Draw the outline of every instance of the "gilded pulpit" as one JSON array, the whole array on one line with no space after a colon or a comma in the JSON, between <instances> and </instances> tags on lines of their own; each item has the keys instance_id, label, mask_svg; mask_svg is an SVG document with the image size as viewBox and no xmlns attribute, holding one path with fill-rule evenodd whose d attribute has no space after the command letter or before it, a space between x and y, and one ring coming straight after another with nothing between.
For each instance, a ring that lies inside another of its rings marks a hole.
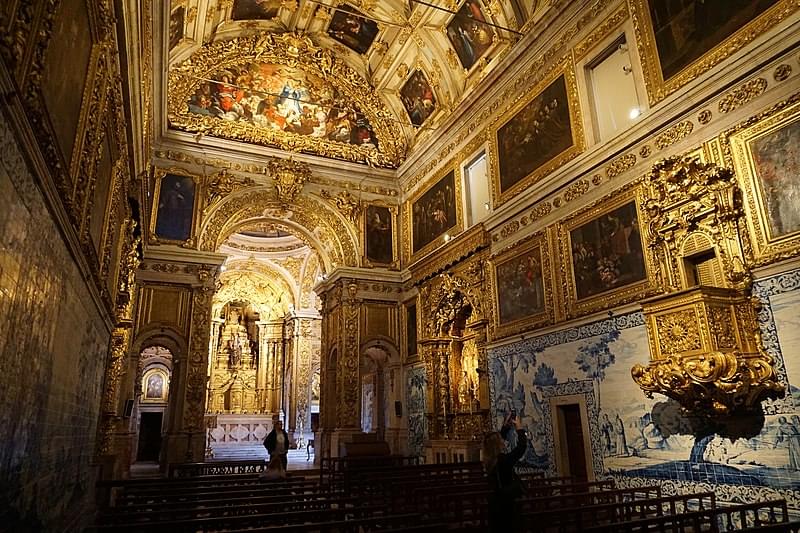
<instances>
[{"instance_id":1,"label":"gilded pulpit","mask_svg":"<svg viewBox=\"0 0 800 533\"><path fill-rule=\"evenodd\" d=\"M642 198L646 219L642 225L648 232L648 254L658 276L657 284L664 293L641 302L649 338L651 360L647 366L637 365L631 370L633 378L646 394L660 393L678 401L687 412L715 415L757 409L763 399L783 396L784 390L775 377L772 358L763 350L757 320L758 303L750 294L751 275L747 267L748 236L743 229L741 194L733 174L730 170L689 158L670 158L656 164L645 179Z\"/></svg>"}]
</instances>

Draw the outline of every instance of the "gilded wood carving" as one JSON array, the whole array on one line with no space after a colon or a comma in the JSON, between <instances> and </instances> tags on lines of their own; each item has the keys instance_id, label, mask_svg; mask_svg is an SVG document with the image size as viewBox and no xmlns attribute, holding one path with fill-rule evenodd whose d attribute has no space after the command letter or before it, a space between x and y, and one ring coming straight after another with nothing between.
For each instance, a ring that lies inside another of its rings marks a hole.
<instances>
[{"instance_id":1,"label":"gilded wood carving","mask_svg":"<svg viewBox=\"0 0 800 533\"><path fill-rule=\"evenodd\" d=\"M769 0L761 2L755 0L717 1L671 3L658 0L629 0L638 47L644 71L646 84L651 105L658 102L712 68L797 11L800 6L799 0Z\"/></svg>"},{"instance_id":2,"label":"gilded wood carving","mask_svg":"<svg viewBox=\"0 0 800 533\"><path fill-rule=\"evenodd\" d=\"M337 58L331 50L317 47L310 38L301 34L261 34L208 44L169 72L168 115L171 127L247 142L272 146L288 151L303 152L385 167L396 167L403 161L405 154L404 138L394 117L368 82Z\"/></svg>"},{"instance_id":3,"label":"gilded wood carving","mask_svg":"<svg viewBox=\"0 0 800 533\"><path fill-rule=\"evenodd\" d=\"M539 232L526 240L516 243L492 259L492 289L494 304L492 327L492 338L498 338L553 322L554 305L552 288L553 268L548 240L545 232Z\"/></svg>"},{"instance_id":4,"label":"gilded wood carving","mask_svg":"<svg viewBox=\"0 0 800 533\"><path fill-rule=\"evenodd\" d=\"M800 154L796 151L800 141L800 94L796 94L790 98L732 128L719 137L725 161L735 169L744 194L744 206L748 215L747 221L752 237L754 265L762 265L800 254Z\"/></svg>"},{"instance_id":5,"label":"gilded wood carving","mask_svg":"<svg viewBox=\"0 0 800 533\"><path fill-rule=\"evenodd\" d=\"M602 310L640 299L653 290L652 273L653 266L644 252L642 235L639 191L635 183L607 196L575 214L557 223L555 228L560 250L560 270L561 286L568 318Z\"/></svg>"}]
</instances>

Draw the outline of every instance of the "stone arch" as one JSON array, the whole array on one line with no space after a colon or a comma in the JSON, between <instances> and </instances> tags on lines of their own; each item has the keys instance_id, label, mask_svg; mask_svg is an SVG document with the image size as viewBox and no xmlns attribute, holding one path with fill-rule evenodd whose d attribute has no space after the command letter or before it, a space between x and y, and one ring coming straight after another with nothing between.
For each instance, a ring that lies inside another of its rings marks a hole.
<instances>
[{"instance_id":1,"label":"stone arch","mask_svg":"<svg viewBox=\"0 0 800 533\"><path fill-rule=\"evenodd\" d=\"M348 223L340 213L311 195L301 193L291 204L281 205L273 188L264 186L248 189L232 194L212 206L209 212L205 214L199 235L199 248L203 251L216 251L228 237L249 224L268 223L293 234L314 249L321 261L325 272L329 272L338 266L360 266L359 241L355 227Z\"/></svg>"}]
</instances>

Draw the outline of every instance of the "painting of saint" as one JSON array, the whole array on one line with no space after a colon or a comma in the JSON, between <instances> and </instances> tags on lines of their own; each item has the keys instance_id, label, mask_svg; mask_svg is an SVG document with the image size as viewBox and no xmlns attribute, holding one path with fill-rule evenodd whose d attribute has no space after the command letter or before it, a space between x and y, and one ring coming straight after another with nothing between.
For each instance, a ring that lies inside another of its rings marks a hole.
<instances>
[{"instance_id":1,"label":"painting of saint","mask_svg":"<svg viewBox=\"0 0 800 533\"><path fill-rule=\"evenodd\" d=\"M418 199L412 203L412 254L416 253L452 228L456 227L457 221L455 190L455 172L452 170L437 183L429 189Z\"/></svg>"},{"instance_id":2,"label":"painting of saint","mask_svg":"<svg viewBox=\"0 0 800 533\"><path fill-rule=\"evenodd\" d=\"M349 98L342 94L333 86L315 75L284 66L267 63L252 63L239 67L230 67L216 72L211 77L214 81L202 81L187 102L189 112L223 120L253 125L262 128L350 144L367 146L377 149L378 141L370 123Z\"/></svg>"},{"instance_id":3,"label":"painting of saint","mask_svg":"<svg viewBox=\"0 0 800 533\"><path fill-rule=\"evenodd\" d=\"M178 45L181 40L184 36L185 10L185 6L181 5L172 11L170 15L169 26L169 49L171 50Z\"/></svg>"},{"instance_id":4,"label":"painting of saint","mask_svg":"<svg viewBox=\"0 0 800 533\"><path fill-rule=\"evenodd\" d=\"M148 399L162 399L164 396L164 380L162 375L158 373L153 373L147 378L145 398Z\"/></svg>"},{"instance_id":5,"label":"painting of saint","mask_svg":"<svg viewBox=\"0 0 800 533\"><path fill-rule=\"evenodd\" d=\"M663 80L667 80L700 58L757 17L779 2L779 0L684 0L677 2L666 2L662 0L647 0Z\"/></svg>"},{"instance_id":6,"label":"painting of saint","mask_svg":"<svg viewBox=\"0 0 800 533\"><path fill-rule=\"evenodd\" d=\"M544 165L574 145L565 77L563 73L521 109L497 131L497 144L501 195L505 192Z\"/></svg>"},{"instance_id":7,"label":"painting of saint","mask_svg":"<svg viewBox=\"0 0 800 533\"><path fill-rule=\"evenodd\" d=\"M769 239L776 238L800 231L800 121L795 121L751 141L751 150L768 226Z\"/></svg>"},{"instance_id":8,"label":"painting of saint","mask_svg":"<svg viewBox=\"0 0 800 533\"><path fill-rule=\"evenodd\" d=\"M377 23L364 17L361 13L349 6L342 5L335 11L327 31L330 36L353 50L360 54L366 53L376 37L379 30Z\"/></svg>"},{"instance_id":9,"label":"painting of saint","mask_svg":"<svg viewBox=\"0 0 800 533\"><path fill-rule=\"evenodd\" d=\"M169 240L186 241L191 237L195 196L195 181L190 177L180 175L168 174L162 177L158 200L155 232L158 237Z\"/></svg>"},{"instance_id":10,"label":"painting of saint","mask_svg":"<svg viewBox=\"0 0 800 533\"><path fill-rule=\"evenodd\" d=\"M521 254L498 263L496 269L498 308L498 324L504 325L542 313L545 309L542 266L541 248L537 246Z\"/></svg>"},{"instance_id":11,"label":"painting of saint","mask_svg":"<svg viewBox=\"0 0 800 533\"><path fill-rule=\"evenodd\" d=\"M400 90L400 94L402 102L407 112L411 122L415 126L421 126L430 115L434 112L436 104L436 100L431 87L422 70L416 70L406 82Z\"/></svg>"},{"instance_id":12,"label":"painting of saint","mask_svg":"<svg viewBox=\"0 0 800 533\"><path fill-rule=\"evenodd\" d=\"M635 201L631 201L586 223L570 232L570 242L577 300L579 300L647 279Z\"/></svg>"},{"instance_id":13,"label":"painting of saint","mask_svg":"<svg viewBox=\"0 0 800 533\"><path fill-rule=\"evenodd\" d=\"M413 304L406 307L407 346L407 355L410 357L417 354L417 316L416 305Z\"/></svg>"},{"instance_id":14,"label":"painting of saint","mask_svg":"<svg viewBox=\"0 0 800 533\"><path fill-rule=\"evenodd\" d=\"M394 262L392 231L392 215L391 211L388 207L373 205L369 205L366 210L366 258L373 263L380 264L388 264Z\"/></svg>"},{"instance_id":15,"label":"painting of saint","mask_svg":"<svg viewBox=\"0 0 800 533\"><path fill-rule=\"evenodd\" d=\"M234 0L232 12L232 20L266 20L271 19L277 16L281 4L281 0Z\"/></svg>"},{"instance_id":16,"label":"painting of saint","mask_svg":"<svg viewBox=\"0 0 800 533\"><path fill-rule=\"evenodd\" d=\"M447 26L447 35L463 67L468 70L479 60L490 47L494 38L492 26L488 25L478 0L467 0Z\"/></svg>"}]
</instances>

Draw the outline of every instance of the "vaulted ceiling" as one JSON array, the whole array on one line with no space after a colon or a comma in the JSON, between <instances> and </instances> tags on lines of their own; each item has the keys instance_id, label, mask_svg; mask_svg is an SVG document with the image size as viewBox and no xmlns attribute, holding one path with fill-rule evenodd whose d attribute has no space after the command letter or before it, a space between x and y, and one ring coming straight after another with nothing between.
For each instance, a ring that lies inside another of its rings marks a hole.
<instances>
[{"instance_id":1,"label":"vaulted ceiling","mask_svg":"<svg viewBox=\"0 0 800 533\"><path fill-rule=\"evenodd\" d=\"M431 0L421 1L385 0L176 0L160 14L166 33L162 58L168 69L161 88L166 97L165 112L169 129L256 145L262 145L387 168L398 167L414 147L436 135L436 131L530 25L546 8L544 0Z\"/></svg>"}]
</instances>

